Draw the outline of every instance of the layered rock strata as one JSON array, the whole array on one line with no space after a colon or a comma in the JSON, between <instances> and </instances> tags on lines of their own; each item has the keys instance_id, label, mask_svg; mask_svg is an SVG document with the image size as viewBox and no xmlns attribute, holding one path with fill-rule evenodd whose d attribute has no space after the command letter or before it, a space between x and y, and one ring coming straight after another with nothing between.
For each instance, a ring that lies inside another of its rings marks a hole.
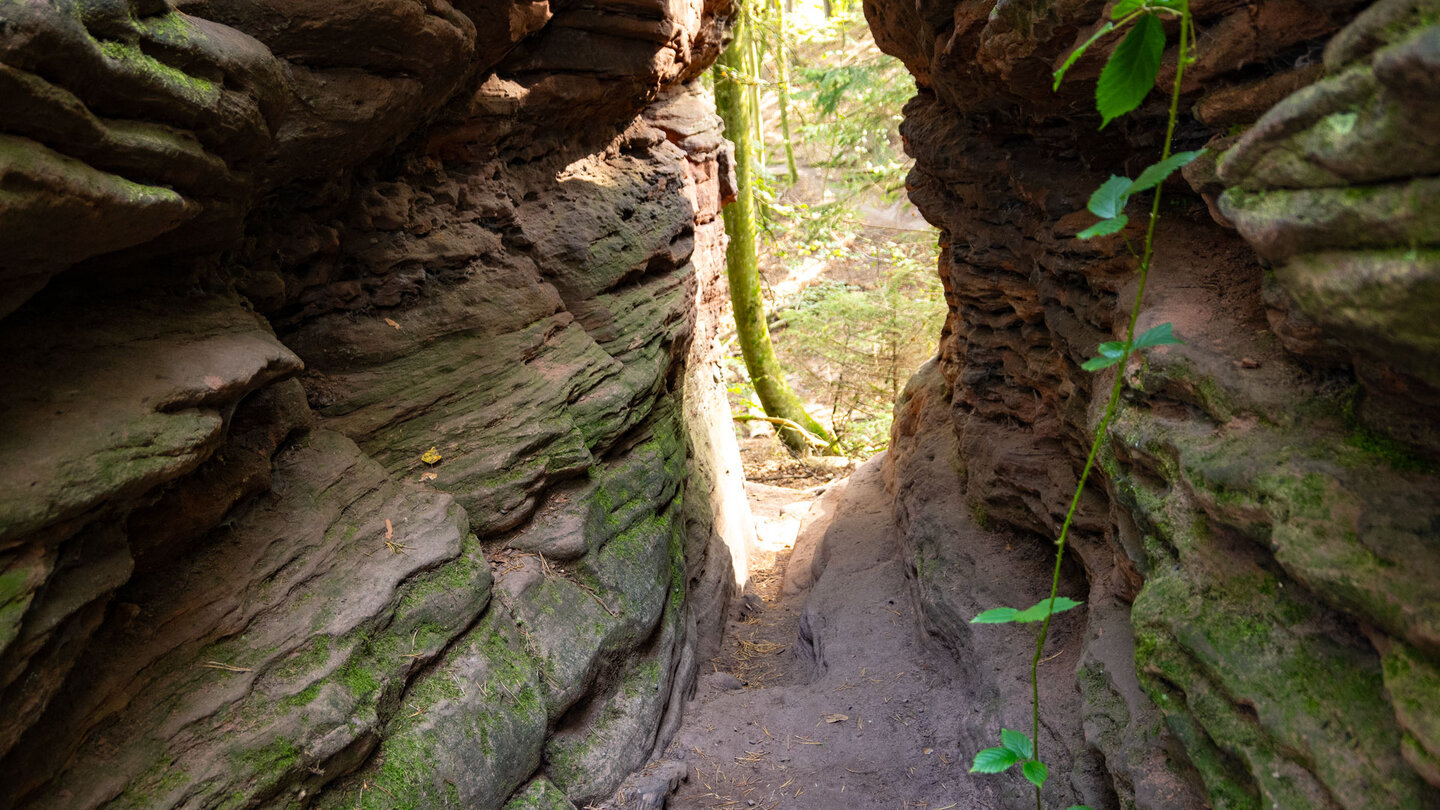
<instances>
[{"instance_id":1,"label":"layered rock strata","mask_svg":"<svg viewBox=\"0 0 1440 810\"><path fill-rule=\"evenodd\" d=\"M1437 443L1436 210L1439 7L1423 0L1372 3L1269 0L1245 4L1195 1L1200 60L1187 70L1177 148L1209 147L1209 155L1167 186L1155 263L1139 329L1170 321L1184 340L1124 369L1126 394L1074 523L1065 593L1087 593L1084 632L1057 638L1045 688L1081 692L1079 719L1054 695L1042 747L1052 768L1047 801L1159 808L1422 808L1440 805L1439 701L1440 448ZM1080 370L1099 342L1122 337L1136 273L1125 243L1144 237L1142 217L1118 236L1081 242L1087 196L1111 173L1132 176L1157 158L1175 57L1172 38L1157 90L1137 112L1101 131L1089 99L1103 56L1092 51L1054 94L1049 73L1110 16L1106 2L866 2L880 45L906 62L920 87L901 128L915 161L910 196L942 233L940 269L951 311L936 366L916 378L898 408L889 473L930 625L963 653L1030 637L1023 629L975 629L963 623L992 597L1025 607L1048 590L1048 573L1031 576L1026 587L980 588L969 543L1030 543L1015 550L1017 573L1056 537L1114 377ZM961 722L978 749L1028 708L1028 661L976 669L983 710ZM1017 774L1013 778L1012 807L1032 802ZM1090 763L1098 755L1110 777L1097 788ZM934 476L951 479L953 497L937 497Z\"/></svg>"},{"instance_id":2,"label":"layered rock strata","mask_svg":"<svg viewBox=\"0 0 1440 810\"><path fill-rule=\"evenodd\" d=\"M0 807L575 807L607 794L672 731L701 653L712 644L747 546L736 451L714 366L724 235L716 213L732 190L726 143L695 79L715 57L730 7L701 1L573 6L499 0L277 4L260 0L69 0L59 3L0 3L0 366L8 383L0 429Z\"/></svg>"}]
</instances>

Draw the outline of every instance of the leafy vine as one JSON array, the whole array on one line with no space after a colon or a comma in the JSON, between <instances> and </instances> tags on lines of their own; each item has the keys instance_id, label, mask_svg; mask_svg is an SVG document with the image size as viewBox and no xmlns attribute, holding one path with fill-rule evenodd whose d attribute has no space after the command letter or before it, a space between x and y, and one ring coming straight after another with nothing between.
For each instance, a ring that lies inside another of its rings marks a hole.
<instances>
[{"instance_id":1,"label":"leafy vine","mask_svg":"<svg viewBox=\"0 0 1440 810\"><path fill-rule=\"evenodd\" d=\"M1130 221L1124 210L1132 196L1154 189L1143 245L1138 253L1127 243L1138 262L1138 285L1123 341L1100 343L1095 356L1081 365L1087 371L1097 371L1113 365L1120 366L1109 395L1057 540L1049 597L1026 609L1003 607L986 610L970 621L977 624L1041 623L1031 664L1032 734L1002 728L999 745L976 753L971 773L1001 773L1018 764L1024 777L1034 786L1037 810L1043 809L1041 791L1049 775L1039 752L1040 707L1038 670L1053 615L1080 606L1078 601L1057 595L1061 565L1070 528L1089 475L1118 406L1123 387L1123 370L1131 354L1157 346L1182 343L1169 322L1155 326L1137 337L1135 330L1154 253L1154 238L1160 214L1162 183L1175 171L1202 155L1203 150L1175 153L1171 152L1185 67L1195 62L1195 33L1188 0L1119 0L1111 10L1111 18L1070 54L1054 75L1057 90L1069 68L1093 45L1114 31L1129 30L1111 53L1096 84L1096 108L1102 117L1102 127L1136 108L1156 83L1166 43L1163 17L1179 20L1179 46L1161 158L1133 179L1113 175L1091 195L1086 208L1101 220L1077 235L1082 240L1120 232ZM1067 810L1090 810L1082 805L1073 805Z\"/></svg>"}]
</instances>

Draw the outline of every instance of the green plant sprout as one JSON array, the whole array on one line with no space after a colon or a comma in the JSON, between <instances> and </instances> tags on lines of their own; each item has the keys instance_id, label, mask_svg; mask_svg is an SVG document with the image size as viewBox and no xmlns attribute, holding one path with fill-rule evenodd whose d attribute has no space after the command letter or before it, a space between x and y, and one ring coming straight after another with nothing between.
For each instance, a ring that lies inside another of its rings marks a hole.
<instances>
[{"instance_id":1,"label":"green plant sprout","mask_svg":"<svg viewBox=\"0 0 1440 810\"><path fill-rule=\"evenodd\" d=\"M1129 315L1125 341L1100 343L1095 356L1081 365L1087 371L1097 371L1117 364L1122 371L1131 354L1157 346L1182 343L1169 323L1160 324L1136 337L1135 329L1154 252L1154 237L1161 207L1161 184L1175 171L1202 155L1203 150L1171 154L1185 66L1194 63L1195 34L1188 0L1118 0L1111 12L1111 18L1069 56L1054 74L1057 90L1066 73L1092 45L1113 31L1130 29L1104 65L1096 89L1096 107L1102 118L1102 130L1111 121L1137 108L1157 81L1166 40L1161 16L1179 19L1179 47L1161 159L1133 179L1112 175L1090 198L1086 208L1101 220L1077 235L1081 240L1118 233L1130 222L1123 210L1133 194L1155 189L1143 245L1138 255L1138 286ZM1125 374L1117 373L1058 538L1049 597L1024 610L1005 607L986 610L970 621L979 624L1026 623L1041 622L1030 672L1032 692L1032 734L1002 728L1000 746L977 752L970 773L1000 773L1020 764L1022 776L1034 786L1037 810L1043 809L1041 791L1049 773L1038 752L1040 713L1038 669L1053 615L1078 607L1080 602L1057 595L1060 571L1069 530L1100 447L1118 407ZM1067 810L1091 810L1083 805L1073 805Z\"/></svg>"}]
</instances>

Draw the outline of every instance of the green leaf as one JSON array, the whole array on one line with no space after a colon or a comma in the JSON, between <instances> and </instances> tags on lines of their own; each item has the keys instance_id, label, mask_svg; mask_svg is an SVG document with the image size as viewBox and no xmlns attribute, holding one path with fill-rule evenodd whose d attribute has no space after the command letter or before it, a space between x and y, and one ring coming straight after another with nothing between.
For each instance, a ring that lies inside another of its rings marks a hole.
<instances>
[{"instance_id":1,"label":"green leaf","mask_svg":"<svg viewBox=\"0 0 1440 810\"><path fill-rule=\"evenodd\" d=\"M1037 760L1032 760L1022 764L1022 772L1026 779L1037 787L1042 787L1048 776L1048 771L1046 766L1041 762Z\"/></svg>"},{"instance_id":2,"label":"green leaf","mask_svg":"<svg viewBox=\"0 0 1440 810\"><path fill-rule=\"evenodd\" d=\"M1020 612L1017 609L1008 607L1002 607L984 611L973 619L969 623L992 624L1008 623L1015 620L1015 616Z\"/></svg>"},{"instance_id":3,"label":"green leaf","mask_svg":"<svg viewBox=\"0 0 1440 810\"><path fill-rule=\"evenodd\" d=\"M1096 236L1109 235L1122 230L1128 223L1128 215L1121 214L1120 216L1103 220L1077 234L1077 238L1088 239Z\"/></svg>"},{"instance_id":4,"label":"green leaf","mask_svg":"<svg viewBox=\"0 0 1440 810\"><path fill-rule=\"evenodd\" d=\"M1117 364L1120 358L1110 357L1096 357L1088 360L1082 363L1082 369L1089 371L1096 371Z\"/></svg>"},{"instance_id":5,"label":"green leaf","mask_svg":"<svg viewBox=\"0 0 1440 810\"><path fill-rule=\"evenodd\" d=\"M1102 129L1112 120L1136 108L1155 85L1165 44L1165 37L1161 21L1152 13L1140 17L1126 37L1113 52L1102 71L1096 90L1096 105L1103 118Z\"/></svg>"},{"instance_id":6,"label":"green leaf","mask_svg":"<svg viewBox=\"0 0 1440 810\"><path fill-rule=\"evenodd\" d=\"M1046 598L1027 609L1018 613L1013 620L1017 622L1032 622L1044 620L1047 615L1051 615L1050 606L1050 599ZM1060 596L1055 598L1053 612L1057 614L1070 610L1083 604L1067 597Z\"/></svg>"},{"instance_id":7,"label":"green leaf","mask_svg":"<svg viewBox=\"0 0 1440 810\"><path fill-rule=\"evenodd\" d=\"M1190 163L1202 154L1205 149L1174 153L1168 158L1146 168L1134 182L1129 191L1131 195L1158 185L1176 170Z\"/></svg>"},{"instance_id":8,"label":"green leaf","mask_svg":"<svg viewBox=\"0 0 1440 810\"><path fill-rule=\"evenodd\" d=\"M1024 733L1007 729L1002 729L1001 738L1003 746L1014 753L1022 760L1027 760L1033 757L1033 748L1030 738Z\"/></svg>"},{"instance_id":9,"label":"green leaf","mask_svg":"<svg viewBox=\"0 0 1440 810\"><path fill-rule=\"evenodd\" d=\"M1166 322L1151 328L1138 337L1133 345L1136 350L1163 345L1181 344L1185 342L1173 334L1173 324Z\"/></svg>"},{"instance_id":10,"label":"green leaf","mask_svg":"<svg viewBox=\"0 0 1440 810\"><path fill-rule=\"evenodd\" d=\"M987 748L975 754L974 762L969 772L973 773L1001 773L1019 761L1015 753L1005 748Z\"/></svg>"},{"instance_id":11,"label":"green leaf","mask_svg":"<svg viewBox=\"0 0 1440 810\"><path fill-rule=\"evenodd\" d=\"M1086 805L1072 805L1065 810L1092 810L1094 809Z\"/></svg>"},{"instance_id":12,"label":"green leaf","mask_svg":"<svg viewBox=\"0 0 1440 810\"><path fill-rule=\"evenodd\" d=\"M1112 175L1109 179L1093 192L1087 204L1087 209L1096 216L1105 219L1117 218L1121 215L1129 196L1130 189L1133 183L1129 178Z\"/></svg>"},{"instance_id":13,"label":"green leaf","mask_svg":"<svg viewBox=\"0 0 1440 810\"><path fill-rule=\"evenodd\" d=\"M1092 45L1105 35L1115 29L1115 23L1107 22L1088 39L1073 51L1066 59L1059 69L1053 72L1054 82L1052 90L1057 90L1062 81L1065 74L1073 65L1088 49Z\"/></svg>"},{"instance_id":14,"label":"green leaf","mask_svg":"<svg viewBox=\"0 0 1440 810\"><path fill-rule=\"evenodd\" d=\"M1088 360L1082 364L1082 368L1088 371L1095 371L1118 363L1124 356L1125 344L1120 342L1104 342L1097 347L1098 357Z\"/></svg>"},{"instance_id":15,"label":"green leaf","mask_svg":"<svg viewBox=\"0 0 1440 810\"><path fill-rule=\"evenodd\" d=\"M1146 0L1120 0L1113 8L1111 14L1112 19L1117 20L1141 8L1145 5Z\"/></svg>"}]
</instances>

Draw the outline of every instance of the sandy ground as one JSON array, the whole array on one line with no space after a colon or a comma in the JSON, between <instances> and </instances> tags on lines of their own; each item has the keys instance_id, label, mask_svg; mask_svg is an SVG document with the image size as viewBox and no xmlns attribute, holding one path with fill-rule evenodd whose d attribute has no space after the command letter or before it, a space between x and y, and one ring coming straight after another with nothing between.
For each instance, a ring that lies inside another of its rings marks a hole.
<instances>
[{"instance_id":1,"label":"sandy ground","mask_svg":"<svg viewBox=\"0 0 1440 810\"><path fill-rule=\"evenodd\" d=\"M928 643L921 629L891 525L877 456L846 479L801 490L750 484L762 538L776 553L756 571L728 628L721 655L705 665L681 728L655 769L687 775L666 806L678 810L885 808L939 810L995 807L983 787L972 782L956 737L959 690L952 688L952 663L947 652ZM654 796L648 804L633 797L624 806L658 807Z\"/></svg>"}]
</instances>

